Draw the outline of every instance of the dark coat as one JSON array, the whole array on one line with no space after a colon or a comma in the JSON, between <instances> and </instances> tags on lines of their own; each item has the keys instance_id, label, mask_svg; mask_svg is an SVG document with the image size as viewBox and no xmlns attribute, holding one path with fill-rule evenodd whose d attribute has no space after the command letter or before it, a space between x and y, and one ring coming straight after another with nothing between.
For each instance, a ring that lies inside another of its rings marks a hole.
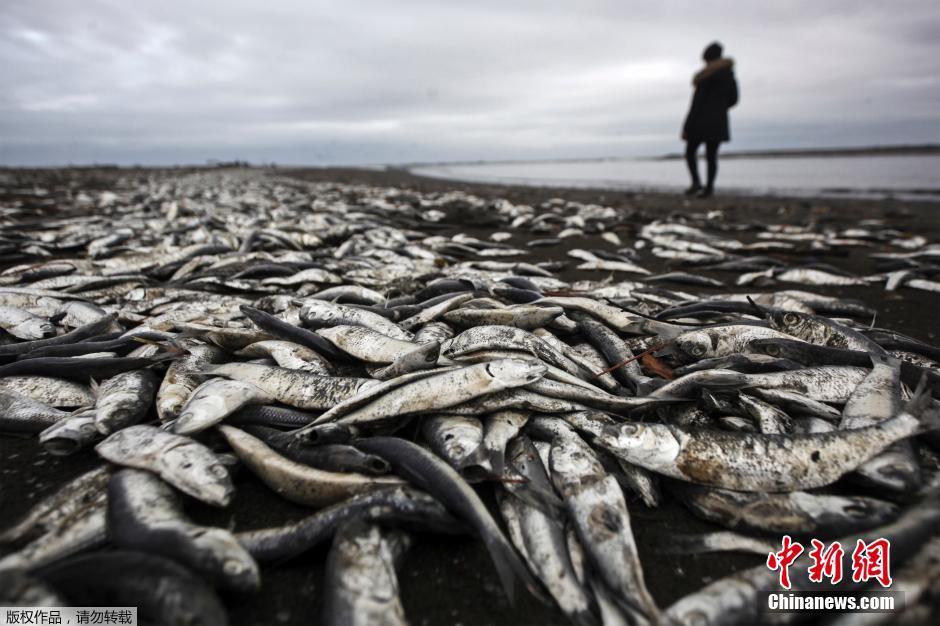
<instances>
[{"instance_id":1,"label":"dark coat","mask_svg":"<svg viewBox=\"0 0 940 626\"><path fill-rule=\"evenodd\" d=\"M683 128L684 138L688 141L709 142L730 140L728 110L738 102L738 88L733 72L733 62L729 59L719 59L711 62L692 79L695 89L690 109Z\"/></svg>"}]
</instances>

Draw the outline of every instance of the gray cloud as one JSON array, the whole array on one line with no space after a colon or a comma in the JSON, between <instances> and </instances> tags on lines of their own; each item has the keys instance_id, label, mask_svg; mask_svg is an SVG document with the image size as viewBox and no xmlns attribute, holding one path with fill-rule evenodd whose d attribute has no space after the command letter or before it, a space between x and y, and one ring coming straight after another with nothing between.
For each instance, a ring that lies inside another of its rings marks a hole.
<instances>
[{"instance_id":1,"label":"gray cloud","mask_svg":"<svg viewBox=\"0 0 940 626\"><path fill-rule=\"evenodd\" d=\"M705 43L718 38L735 61L743 101L731 116L734 148L751 148L939 141L940 80L936 68L940 9L934 0L897 3L800 0L786 3L692 2L629 3L597 0L574 3L514 2L298 2L71 1L34 0L5 7L0 27L0 164L33 164L99 161L127 163L203 162L208 158L242 158L290 163L359 163L427 160L656 154L677 149L678 131L691 94L690 79Z\"/></svg>"}]
</instances>

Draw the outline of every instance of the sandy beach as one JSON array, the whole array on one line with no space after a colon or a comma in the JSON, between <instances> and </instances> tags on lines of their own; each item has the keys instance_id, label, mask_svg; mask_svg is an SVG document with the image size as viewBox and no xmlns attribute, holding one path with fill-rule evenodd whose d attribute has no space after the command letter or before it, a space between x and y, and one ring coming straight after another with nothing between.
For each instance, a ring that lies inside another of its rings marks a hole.
<instances>
[{"instance_id":1,"label":"sandy beach","mask_svg":"<svg viewBox=\"0 0 940 626\"><path fill-rule=\"evenodd\" d=\"M491 201L500 199L536 207L556 199L613 207L624 218L614 231L625 246L632 246L639 227L664 216L684 216L691 224L718 227L747 243L769 224L817 224L838 230L858 225L866 220L877 220L904 233L922 235L932 242L940 241L940 204L921 202L731 196L720 193L710 199L692 200L679 195L622 191L487 185L418 177L400 169L374 170L348 168L298 169L279 168L266 174L307 182L327 182L395 188L404 194L446 194L455 190ZM491 564L479 542L472 537L422 536L406 558L400 577L403 604L412 624L510 625L567 623L563 615L523 594L514 607L506 602ZM662 607L705 584L737 570L762 563L760 556L664 554L672 533L697 533L718 529L693 517L669 496L659 509L648 509L638 499L628 502L649 588ZM224 596L233 624L310 624L320 614L325 557L327 545L283 565L263 569L263 589L256 595ZM64 482L99 463L92 448L64 458L43 453L34 440L2 435L0 439L0 528L7 525ZM888 293L880 286L805 288L811 291L860 300L878 311L877 323L933 344L940 344L937 316L940 294L904 288ZM242 530L269 526L295 519L305 511L276 497L246 470L235 474L237 488L233 505L221 510L192 503L187 510L196 521ZM484 240L497 230L511 233L510 244L521 248L540 235L512 231L507 224L489 221L457 198L440 208L447 215L436 225L436 235L466 234ZM74 176L86 188L108 189L119 177L145 176L146 170L16 170L17 179L60 183ZM853 248L826 255L774 253L782 262L793 263L828 262L857 276L876 273L870 248ZM570 261L565 254L572 248L616 250L597 232L563 239L558 246L532 248L519 262ZM570 270L570 265L556 276L567 281L605 278L600 272ZM702 272L729 285L724 289L692 288L697 292L745 291L734 287L734 275ZM676 268L651 256L643 262L654 274ZM37 208L37 218L55 216L55 205ZM0 204L18 199L6 189L0 189Z\"/></svg>"}]
</instances>

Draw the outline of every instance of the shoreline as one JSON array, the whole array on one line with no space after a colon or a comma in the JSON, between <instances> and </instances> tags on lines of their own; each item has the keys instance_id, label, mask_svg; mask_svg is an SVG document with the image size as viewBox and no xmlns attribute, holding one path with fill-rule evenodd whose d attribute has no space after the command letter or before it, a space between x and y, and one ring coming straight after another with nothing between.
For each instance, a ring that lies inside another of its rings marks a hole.
<instances>
[{"instance_id":1,"label":"shoreline","mask_svg":"<svg viewBox=\"0 0 940 626\"><path fill-rule=\"evenodd\" d=\"M374 185L412 189L418 193L460 191L490 198L501 197L513 202L536 204L556 197L574 201L602 204L618 209L632 209L651 216L665 210L685 213L698 211L733 210L736 217L747 219L772 217L779 221L785 215L793 219L800 219L814 212L822 212L831 218L857 219L860 213L870 218L893 219L916 216L923 226L940 231L940 200L924 199L913 200L895 197L887 198L865 198L775 194L760 195L725 191L719 186L714 197L706 199L687 198L680 192L638 188L609 188L590 186L519 184L468 181L419 175L401 167L377 170L348 167L327 167L323 168L277 168L274 172L309 182L333 182Z\"/></svg>"},{"instance_id":2,"label":"shoreline","mask_svg":"<svg viewBox=\"0 0 940 626\"><path fill-rule=\"evenodd\" d=\"M876 188L858 189L847 187L829 187L818 189L765 189L742 187L720 188L718 193L728 196L747 198L770 198L786 200L823 199L836 199L874 201L897 200L912 202L934 202L940 204L940 188L920 188L904 189ZM496 186L560 189L584 189L599 192L613 192L622 191L640 194L656 194L683 196L684 187L680 185L673 186L598 180L579 183L574 180L553 181L506 176L481 177L475 180L471 179L452 178L446 171L436 174L427 171L435 168L408 170L410 175L456 183L467 182Z\"/></svg>"}]
</instances>

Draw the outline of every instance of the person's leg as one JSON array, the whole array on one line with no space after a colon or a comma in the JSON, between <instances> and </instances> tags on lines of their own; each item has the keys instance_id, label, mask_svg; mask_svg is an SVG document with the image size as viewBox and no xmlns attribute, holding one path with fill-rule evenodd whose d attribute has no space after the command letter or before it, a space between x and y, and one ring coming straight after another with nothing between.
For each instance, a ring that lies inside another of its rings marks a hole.
<instances>
[{"instance_id":1,"label":"person's leg","mask_svg":"<svg viewBox=\"0 0 940 626\"><path fill-rule=\"evenodd\" d=\"M697 192L701 187L701 183L698 170L697 157L698 148L701 143L700 141L688 140L686 146L685 156L692 182L691 186L685 193L690 194Z\"/></svg>"},{"instance_id":2,"label":"person's leg","mask_svg":"<svg viewBox=\"0 0 940 626\"><path fill-rule=\"evenodd\" d=\"M715 180L717 175L718 165L718 152L720 141L706 142L707 179L707 184L705 190L709 195L713 192Z\"/></svg>"}]
</instances>

